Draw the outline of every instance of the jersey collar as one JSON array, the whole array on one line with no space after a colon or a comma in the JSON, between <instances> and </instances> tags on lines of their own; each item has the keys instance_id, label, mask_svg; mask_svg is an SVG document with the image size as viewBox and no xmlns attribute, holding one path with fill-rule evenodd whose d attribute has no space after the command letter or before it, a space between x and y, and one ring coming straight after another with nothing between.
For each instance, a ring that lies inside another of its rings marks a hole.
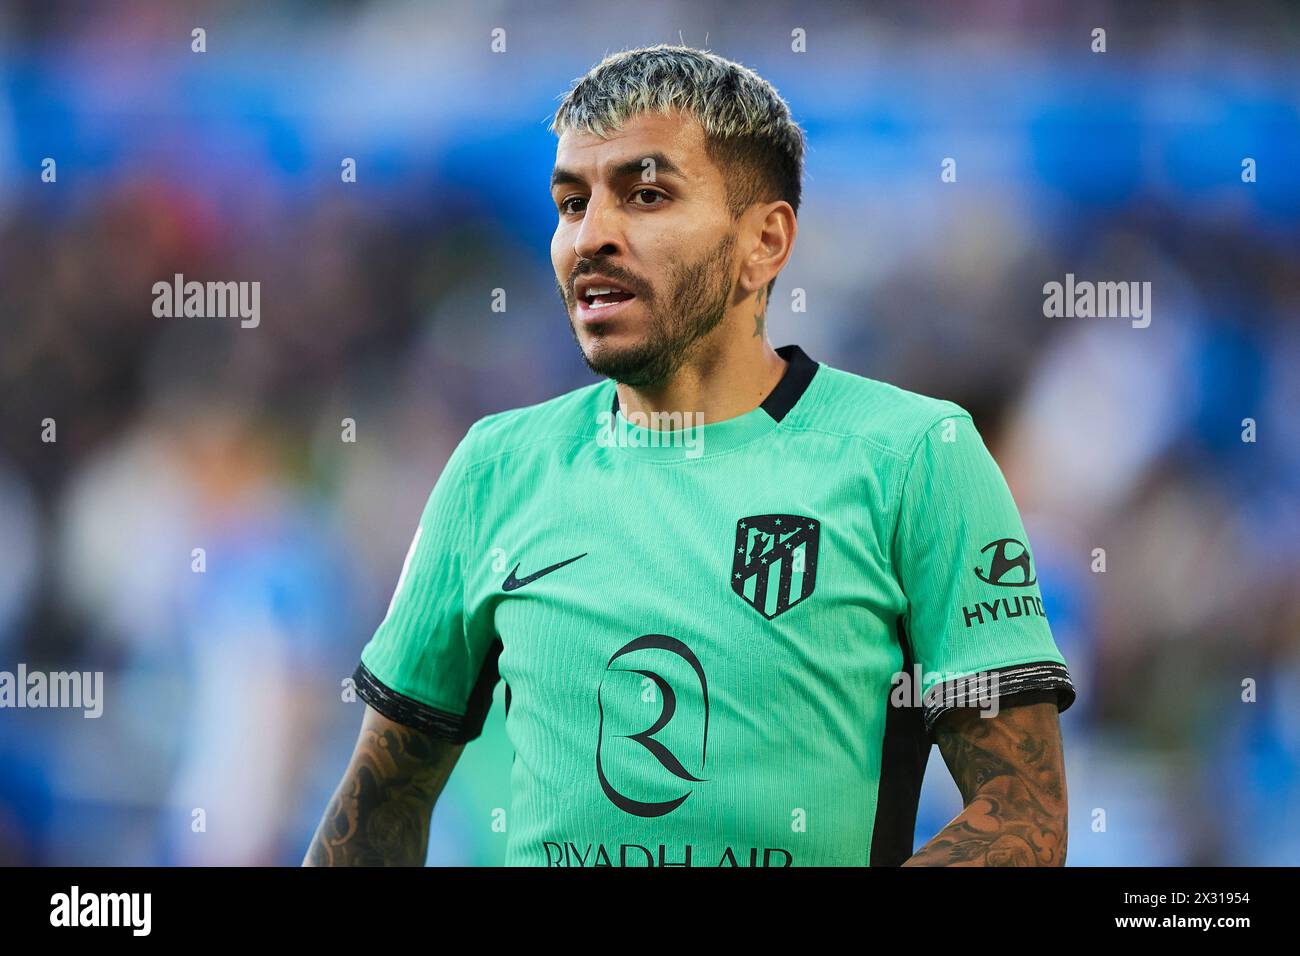
<instances>
[{"instance_id":1,"label":"jersey collar","mask_svg":"<svg viewBox=\"0 0 1300 956\"><path fill-rule=\"evenodd\" d=\"M729 419L690 428L689 422L680 430L650 429L629 421L621 412L616 389L611 382L611 438L616 450L642 458L671 461L717 454L759 437L775 428L795 406L808 389L820 366L795 343L775 350L788 364L782 378L760 405L748 412Z\"/></svg>"},{"instance_id":2,"label":"jersey collar","mask_svg":"<svg viewBox=\"0 0 1300 956\"><path fill-rule=\"evenodd\" d=\"M788 366L782 378L759 407L778 424L794 406L810 384L819 367L819 363L813 360L796 343L776 348L776 353L787 362ZM616 416L620 410L617 390L613 389L612 412Z\"/></svg>"}]
</instances>

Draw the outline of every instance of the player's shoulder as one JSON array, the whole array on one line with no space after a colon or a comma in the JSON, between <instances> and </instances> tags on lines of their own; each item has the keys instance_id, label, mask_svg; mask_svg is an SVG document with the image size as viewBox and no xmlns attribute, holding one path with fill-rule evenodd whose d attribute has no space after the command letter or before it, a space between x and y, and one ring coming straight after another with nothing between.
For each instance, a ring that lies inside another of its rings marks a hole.
<instances>
[{"instance_id":1,"label":"player's shoulder","mask_svg":"<svg viewBox=\"0 0 1300 956\"><path fill-rule=\"evenodd\" d=\"M791 427L864 439L903 458L909 457L929 430L946 420L971 421L971 414L958 403L907 389L882 380L870 378L822 362L814 379L816 401L799 405Z\"/></svg>"},{"instance_id":2,"label":"player's shoulder","mask_svg":"<svg viewBox=\"0 0 1300 956\"><path fill-rule=\"evenodd\" d=\"M611 383L606 380L577 388L536 404L509 409L482 417L471 426L462 442L462 453L471 464L528 446L575 439L586 439L594 435L599 424L601 411L609 412Z\"/></svg>"}]
</instances>

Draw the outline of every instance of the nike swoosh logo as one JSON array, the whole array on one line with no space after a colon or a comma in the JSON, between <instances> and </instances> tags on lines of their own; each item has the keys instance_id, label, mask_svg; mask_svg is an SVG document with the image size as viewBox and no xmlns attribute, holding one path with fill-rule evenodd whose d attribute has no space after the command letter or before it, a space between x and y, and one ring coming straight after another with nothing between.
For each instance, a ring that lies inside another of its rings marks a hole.
<instances>
[{"instance_id":1,"label":"nike swoosh logo","mask_svg":"<svg viewBox=\"0 0 1300 956\"><path fill-rule=\"evenodd\" d=\"M517 578L516 574L521 564L517 564L508 577L502 585L503 591L512 591L520 588L587 555L587 553L583 553L545 568L524 578Z\"/></svg>"}]
</instances>

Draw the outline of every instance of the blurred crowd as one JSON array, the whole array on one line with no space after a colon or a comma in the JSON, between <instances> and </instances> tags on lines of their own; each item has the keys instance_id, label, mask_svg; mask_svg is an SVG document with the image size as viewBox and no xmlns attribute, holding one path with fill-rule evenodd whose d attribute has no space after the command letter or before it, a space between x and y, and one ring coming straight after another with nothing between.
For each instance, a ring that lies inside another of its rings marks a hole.
<instances>
[{"instance_id":1,"label":"blurred crowd","mask_svg":"<svg viewBox=\"0 0 1300 956\"><path fill-rule=\"evenodd\" d=\"M386 606L425 498L452 448L475 418L589 384L549 269L551 135L544 124L569 82L610 50L681 38L755 67L785 94L811 145L796 253L778 280L769 323L773 345L798 342L817 360L964 405L1004 470L1027 524L1049 619L1080 694L1063 718L1071 802L1071 864L1295 864L1300 862L1300 147L1299 13L1284 6L1180 15L1173 23L1115 5L976 6L986 17L922 15L901 4L868 15L848 6L767 5L744 19L686 2L654 6L629 29L597 3L553 9L380 3L201 5L16 4L0 16L0 667L105 672L105 713L0 709L0 864L297 864L353 745L362 711L343 685ZM509 759L499 689L483 738L469 746L435 814L430 863L499 863L505 850L491 810L508 805ZM1066 277L1152 282L1152 322L1043 316L1043 285ZM152 285L185 278L261 282L262 321L154 317ZM923 794L918 846L961 809L936 751ZM791 53L792 27L806 29L810 54ZM1093 27L1107 27L1108 52L1091 51ZM206 29L206 53L191 52L193 27ZM791 289L806 290L807 312L789 308ZM490 52L495 27L506 29L507 52ZM357 182L342 181L343 158L356 159ZM956 182L941 181L943 159L955 158Z\"/></svg>"}]
</instances>

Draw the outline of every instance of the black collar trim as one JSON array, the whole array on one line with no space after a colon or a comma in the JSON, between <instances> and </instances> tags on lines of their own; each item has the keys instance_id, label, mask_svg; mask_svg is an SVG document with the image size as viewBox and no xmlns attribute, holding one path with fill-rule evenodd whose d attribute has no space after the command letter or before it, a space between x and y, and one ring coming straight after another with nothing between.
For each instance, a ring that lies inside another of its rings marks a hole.
<instances>
[{"instance_id":1,"label":"black collar trim","mask_svg":"<svg viewBox=\"0 0 1300 956\"><path fill-rule=\"evenodd\" d=\"M760 406L777 423L781 422L806 391L819 368L819 363L812 359L796 344L791 344L776 349L777 354L789 363L782 378ZM615 388L612 403L612 414L617 415L620 406L617 392Z\"/></svg>"}]
</instances>

